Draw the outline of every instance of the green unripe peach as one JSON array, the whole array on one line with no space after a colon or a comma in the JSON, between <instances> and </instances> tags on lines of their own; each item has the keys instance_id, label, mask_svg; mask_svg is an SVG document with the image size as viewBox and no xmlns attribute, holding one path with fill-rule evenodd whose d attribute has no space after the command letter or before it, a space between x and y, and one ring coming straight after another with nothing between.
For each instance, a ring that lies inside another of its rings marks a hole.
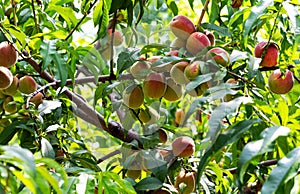
<instances>
[{"instance_id":1,"label":"green unripe peach","mask_svg":"<svg viewBox=\"0 0 300 194\"><path fill-rule=\"evenodd\" d=\"M128 107L132 109L136 109L140 107L143 104L144 100L144 94L140 86L136 85L130 85L132 86L128 86L124 91L123 96L123 103Z\"/></svg>"},{"instance_id":2,"label":"green unripe peach","mask_svg":"<svg viewBox=\"0 0 300 194\"><path fill-rule=\"evenodd\" d=\"M151 107L147 107L147 109L141 109L138 116L139 118L142 122L147 124L150 125L158 121L158 120L160 116L158 112L154 109Z\"/></svg>"},{"instance_id":3,"label":"green unripe peach","mask_svg":"<svg viewBox=\"0 0 300 194\"><path fill-rule=\"evenodd\" d=\"M191 81L195 79L195 78L201 74L200 67L200 61L194 61L194 62L190 64L187 66L186 67L184 71L184 73L185 77Z\"/></svg>"},{"instance_id":4,"label":"green unripe peach","mask_svg":"<svg viewBox=\"0 0 300 194\"><path fill-rule=\"evenodd\" d=\"M32 93L37 90L37 84L35 80L30 76L26 76L28 75L25 76L21 78L20 77L19 84L19 88L18 88L21 93L28 94Z\"/></svg>"},{"instance_id":5,"label":"green unripe peach","mask_svg":"<svg viewBox=\"0 0 300 194\"><path fill-rule=\"evenodd\" d=\"M12 114L17 112L17 105L14 101L14 100L12 96L8 96L4 99L3 104L3 109L7 112L11 114Z\"/></svg>"},{"instance_id":6,"label":"green unripe peach","mask_svg":"<svg viewBox=\"0 0 300 194\"><path fill-rule=\"evenodd\" d=\"M0 88L0 99L4 99L6 96L2 91Z\"/></svg>"},{"instance_id":7,"label":"green unripe peach","mask_svg":"<svg viewBox=\"0 0 300 194\"><path fill-rule=\"evenodd\" d=\"M294 84L294 80L293 73L289 70L286 71L285 77L282 76L284 76L280 70L281 69L275 69L271 74L268 79L268 84L270 89L273 93L280 94L285 94L289 92L292 88Z\"/></svg>"},{"instance_id":8,"label":"green unripe peach","mask_svg":"<svg viewBox=\"0 0 300 194\"><path fill-rule=\"evenodd\" d=\"M175 83L180 84L185 84L189 83L189 81L184 74L185 67L186 68L189 64L189 62L183 61L176 63L171 69L170 71L170 75L172 79L173 79Z\"/></svg>"},{"instance_id":9,"label":"green unripe peach","mask_svg":"<svg viewBox=\"0 0 300 194\"><path fill-rule=\"evenodd\" d=\"M146 78L143 83L143 89L144 95L150 98L161 98L164 94L166 90L167 86L166 83L166 79L163 73L151 72Z\"/></svg>"},{"instance_id":10,"label":"green unripe peach","mask_svg":"<svg viewBox=\"0 0 300 194\"><path fill-rule=\"evenodd\" d=\"M195 145L194 141L191 137L185 136L181 136L177 138L172 142L172 146L173 154L178 157L189 157L194 154L195 149Z\"/></svg>"},{"instance_id":11,"label":"green unripe peach","mask_svg":"<svg viewBox=\"0 0 300 194\"><path fill-rule=\"evenodd\" d=\"M9 69L5 68L7 67L0 66L0 89L4 89L8 88L11 84L13 80L13 76Z\"/></svg>"},{"instance_id":12,"label":"green unripe peach","mask_svg":"<svg viewBox=\"0 0 300 194\"><path fill-rule=\"evenodd\" d=\"M181 85L175 83L173 79L171 78L167 78L167 88L164 95L163 96L166 100L171 101L175 101L180 99L183 93L183 89Z\"/></svg>"},{"instance_id":13,"label":"green unripe peach","mask_svg":"<svg viewBox=\"0 0 300 194\"><path fill-rule=\"evenodd\" d=\"M17 62L18 54L17 52L11 44L6 41L0 43L0 66L4 66L4 67L8 68L12 66Z\"/></svg>"},{"instance_id":14,"label":"green unripe peach","mask_svg":"<svg viewBox=\"0 0 300 194\"><path fill-rule=\"evenodd\" d=\"M5 95L9 95L11 96L15 95L18 89L19 85L19 79L15 76L14 75L13 80L11 84L8 88L2 90L2 91Z\"/></svg>"},{"instance_id":15,"label":"green unripe peach","mask_svg":"<svg viewBox=\"0 0 300 194\"><path fill-rule=\"evenodd\" d=\"M130 68L130 72L134 78L139 79L143 79L149 74L151 66L149 62L145 61L138 61L134 63Z\"/></svg>"},{"instance_id":16,"label":"green unripe peach","mask_svg":"<svg viewBox=\"0 0 300 194\"><path fill-rule=\"evenodd\" d=\"M185 194L189 194L191 193L195 190L196 182L196 173L194 172L186 172L183 170L181 171L180 171L176 178L174 186L179 192L180 194L180 185L183 184L185 185L184 191L181 193Z\"/></svg>"}]
</instances>

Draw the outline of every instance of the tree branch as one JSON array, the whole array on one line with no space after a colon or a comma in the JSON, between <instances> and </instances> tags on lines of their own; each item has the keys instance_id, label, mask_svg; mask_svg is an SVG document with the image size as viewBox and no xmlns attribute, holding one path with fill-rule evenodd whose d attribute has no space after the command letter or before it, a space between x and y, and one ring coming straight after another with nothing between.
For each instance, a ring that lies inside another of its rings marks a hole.
<instances>
[{"instance_id":1,"label":"tree branch","mask_svg":"<svg viewBox=\"0 0 300 194\"><path fill-rule=\"evenodd\" d=\"M79 117L84 120L106 131L113 136L123 141L124 142L130 142L134 140L138 141L139 147L143 146L140 140L139 139L139 135L135 132L132 130L127 131L118 123L116 121L110 120L106 124L104 117L100 114L97 112L77 94L68 90L66 90L62 93L64 94L77 106L73 108L72 107L72 112ZM52 82L59 83L59 81L54 78L48 73L44 71L44 72L41 71L41 67L39 66L37 62L27 55L26 57L26 52L23 52L24 53L20 56L25 60L40 74L41 78L42 78L51 83ZM55 87L56 88L60 87L58 83ZM25 57L23 54L25 53Z\"/></svg>"},{"instance_id":2,"label":"tree branch","mask_svg":"<svg viewBox=\"0 0 300 194\"><path fill-rule=\"evenodd\" d=\"M206 1L203 8L202 9L199 19L197 23L197 26L200 26L204 16L206 10L208 6L210 0L206 0Z\"/></svg>"},{"instance_id":3,"label":"tree branch","mask_svg":"<svg viewBox=\"0 0 300 194\"><path fill-rule=\"evenodd\" d=\"M99 0L96 0L92 3L91 3L89 8L85 13L84 15L72 30L65 39L66 42L72 35L75 31L80 25L86 17L87 17L91 10L97 2Z\"/></svg>"}]
</instances>

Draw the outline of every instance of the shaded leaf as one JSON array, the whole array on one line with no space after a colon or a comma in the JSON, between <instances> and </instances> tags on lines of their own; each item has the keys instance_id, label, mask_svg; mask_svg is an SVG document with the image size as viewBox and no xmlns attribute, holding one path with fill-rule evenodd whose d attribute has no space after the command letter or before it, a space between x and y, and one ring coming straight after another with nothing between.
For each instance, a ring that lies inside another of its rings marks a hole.
<instances>
[{"instance_id":1,"label":"shaded leaf","mask_svg":"<svg viewBox=\"0 0 300 194\"><path fill-rule=\"evenodd\" d=\"M147 190L154 190L159 188L163 186L162 182L158 179L153 177L148 177L143 179L135 185L135 188L138 190L142 190L140 191Z\"/></svg>"}]
</instances>

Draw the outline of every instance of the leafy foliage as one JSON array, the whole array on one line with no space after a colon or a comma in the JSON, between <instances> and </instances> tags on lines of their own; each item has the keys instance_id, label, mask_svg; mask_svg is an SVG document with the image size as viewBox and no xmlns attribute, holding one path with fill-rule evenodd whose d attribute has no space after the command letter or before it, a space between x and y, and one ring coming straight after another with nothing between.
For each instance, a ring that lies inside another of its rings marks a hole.
<instances>
[{"instance_id":1,"label":"leafy foliage","mask_svg":"<svg viewBox=\"0 0 300 194\"><path fill-rule=\"evenodd\" d=\"M30 94L16 93L13 97L18 112L10 113L2 108L6 95L0 88L0 193L150 193L162 189L175 193L183 193L187 184L176 188L179 171L195 172L196 193L299 193L299 133L300 119L299 102L300 26L299 1L282 1L236 0L243 3L239 8L233 8L233 1L155 0L101 0L61 1L57 0L43 1L13 1L5 0L0 2L0 42L7 41L13 43L19 54L18 61L10 70L17 78L30 74L39 85L37 91ZM151 66L139 75L144 75L152 71L157 71L169 79L175 63L200 61L200 74L186 84L180 85L179 100L170 101L162 97L156 98L144 97L144 103L137 109L129 109L123 101L124 90L129 86L143 87L144 78L135 76L131 69L132 65L139 61L147 61ZM177 49L175 55L172 42L176 37L168 26L175 15L185 15L196 25L197 30L205 33L210 32L215 36L215 43L196 55L190 54L184 46ZM268 77L275 68L292 71L295 79L293 88L289 93L281 95L272 93L268 86ZM276 66L271 68L260 67L261 59L254 56L254 47L260 41L275 42L280 52ZM175 137L184 135L191 136L196 143L194 155L188 158L178 158L173 155L171 145ZM206 58L207 51L214 47L224 48L230 55L230 64L226 67ZM43 102L37 106L31 100L40 91L43 95ZM141 112L151 117L146 123L142 120ZM123 44L116 46L113 41L119 38ZM177 110L182 110L182 118L178 118ZM230 79L238 80L236 84L228 83ZM191 95L201 90L201 95ZM202 12L205 17L199 21ZM121 32L121 39L116 35Z\"/></svg>"}]
</instances>

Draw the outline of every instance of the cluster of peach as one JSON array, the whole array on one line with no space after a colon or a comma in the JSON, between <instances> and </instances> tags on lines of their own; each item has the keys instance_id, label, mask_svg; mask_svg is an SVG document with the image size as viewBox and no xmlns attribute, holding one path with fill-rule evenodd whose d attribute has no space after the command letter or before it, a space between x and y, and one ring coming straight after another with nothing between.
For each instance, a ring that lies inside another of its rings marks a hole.
<instances>
[{"instance_id":1,"label":"cluster of peach","mask_svg":"<svg viewBox=\"0 0 300 194\"><path fill-rule=\"evenodd\" d=\"M30 76L25 75L19 79L17 76L13 75L9 68L10 68L16 64L18 57L18 53L13 46L8 42L5 41L0 43L0 106L0 110L1 114L4 111L10 114L16 113L18 109L17 105L13 97L18 91L24 94L28 94L32 93L36 91L37 87L36 81ZM42 101L43 96L40 92L34 96L31 100L35 105L39 105Z\"/></svg>"}]
</instances>

